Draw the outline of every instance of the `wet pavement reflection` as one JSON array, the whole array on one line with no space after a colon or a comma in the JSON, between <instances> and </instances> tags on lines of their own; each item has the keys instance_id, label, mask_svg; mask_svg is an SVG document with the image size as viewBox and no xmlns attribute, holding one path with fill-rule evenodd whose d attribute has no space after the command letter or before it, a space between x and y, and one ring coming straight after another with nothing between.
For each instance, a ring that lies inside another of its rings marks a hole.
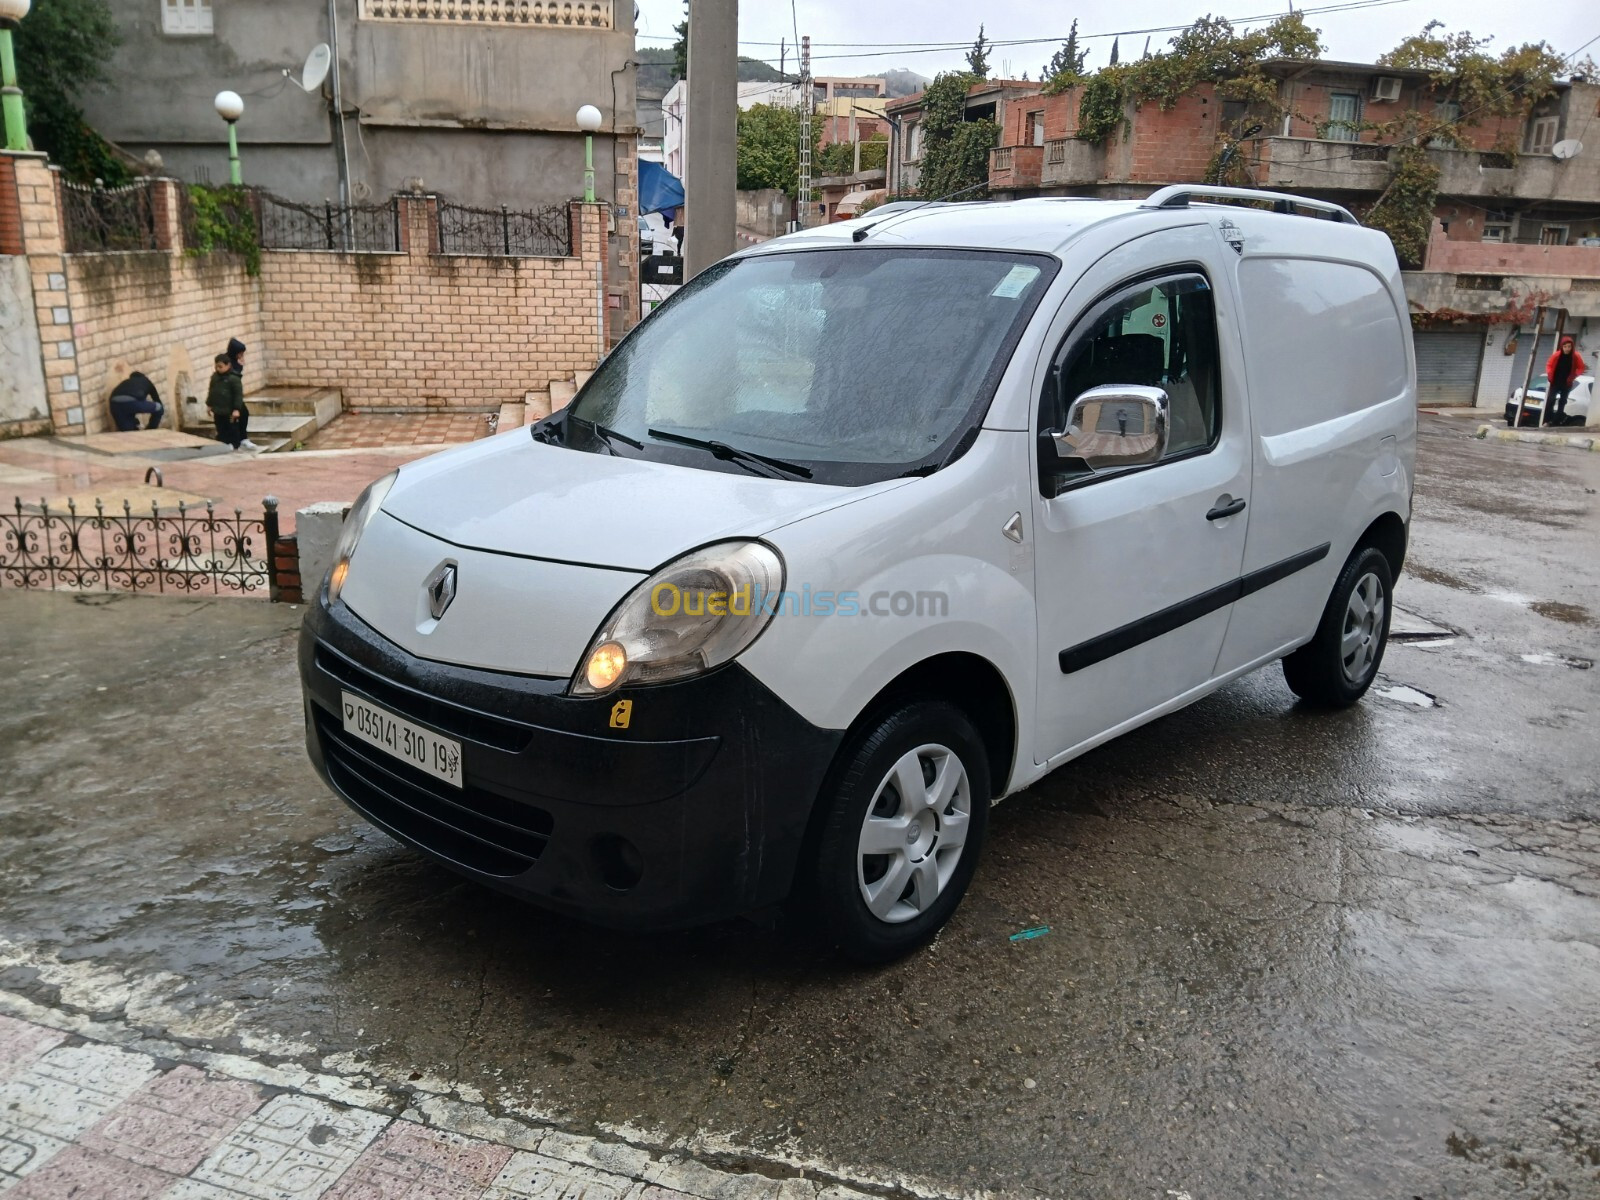
<instances>
[{"instance_id":1,"label":"wet pavement reflection","mask_svg":"<svg viewBox=\"0 0 1600 1200\"><path fill-rule=\"evenodd\" d=\"M304 761L293 647L298 612L234 601L23 594L0 588L8 700L0 710L0 989L197 1043L371 1077L403 1094L407 1081L440 1081L466 1097L584 1131L621 1130L651 1141L693 1136L725 1155L908 1173L941 1190L1053 1196L1600 1196L1600 765L1594 611L1600 583L1600 456L1476 442L1428 425L1413 557L1397 601L1458 636L1391 646L1379 685L1435 697L1432 707L1380 694L1334 715L1299 708L1273 668L1094 752L996 809L982 869L957 918L927 953L878 971L841 968L803 935L803 917L652 937L617 936L543 914L459 880L369 829L327 794Z\"/></svg>"}]
</instances>

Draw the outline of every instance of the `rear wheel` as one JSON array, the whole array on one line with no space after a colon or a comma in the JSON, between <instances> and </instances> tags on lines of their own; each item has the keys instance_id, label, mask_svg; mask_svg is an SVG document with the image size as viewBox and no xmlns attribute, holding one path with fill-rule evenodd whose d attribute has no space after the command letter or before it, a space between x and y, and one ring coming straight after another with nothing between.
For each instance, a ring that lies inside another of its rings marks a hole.
<instances>
[{"instance_id":1,"label":"rear wheel","mask_svg":"<svg viewBox=\"0 0 1600 1200\"><path fill-rule=\"evenodd\" d=\"M929 701L909 704L888 712L857 733L841 752L843 769L837 774L814 865L813 892L827 935L845 956L863 963L888 962L929 942L957 908L977 865L989 809L989 766L980 736L963 712L949 704Z\"/></svg>"},{"instance_id":2,"label":"rear wheel","mask_svg":"<svg viewBox=\"0 0 1600 1200\"><path fill-rule=\"evenodd\" d=\"M1376 548L1366 547L1356 549L1338 578L1314 638L1282 660L1284 674L1290 689L1307 702L1332 707L1343 707L1359 701L1377 675L1387 641L1392 609L1392 575L1387 558Z\"/></svg>"}]
</instances>

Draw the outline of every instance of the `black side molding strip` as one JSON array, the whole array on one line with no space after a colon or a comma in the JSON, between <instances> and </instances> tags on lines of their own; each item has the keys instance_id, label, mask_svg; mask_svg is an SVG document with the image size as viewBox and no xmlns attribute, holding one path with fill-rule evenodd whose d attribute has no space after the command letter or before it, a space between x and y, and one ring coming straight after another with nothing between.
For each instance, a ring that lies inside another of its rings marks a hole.
<instances>
[{"instance_id":1,"label":"black side molding strip","mask_svg":"<svg viewBox=\"0 0 1600 1200\"><path fill-rule=\"evenodd\" d=\"M1269 586L1325 558L1332 546L1329 542L1252 572L1239 578L1060 652L1059 663L1062 673L1070 674L1115 656L1172 631Z\"/></svg>"}]
</instances>

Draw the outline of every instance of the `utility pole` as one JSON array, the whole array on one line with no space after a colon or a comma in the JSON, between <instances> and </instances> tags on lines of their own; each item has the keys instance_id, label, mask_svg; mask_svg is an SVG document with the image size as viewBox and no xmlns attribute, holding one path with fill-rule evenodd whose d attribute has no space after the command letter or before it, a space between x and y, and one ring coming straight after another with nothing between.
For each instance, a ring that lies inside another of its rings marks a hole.
<instances>
[{"instance_id":1,"label":"utility pole","mask_svg":"<svg viewBox=\"0 0 1600 1200\"><path fill-rule=\"evenodd\" d=\"M687 161L692 168L686 181L685 275L693 276L736 250L737 62L737 0L691 0L688 50L690 73Z\"/></svg>"},{"instance_id":2,"label":"utility pole","mask_svg":"<svg viewBox=\"0 0 1600 1200\"><path fill-rule=\"evenodd\" d=\"M800 133L798 194L799 224L801 228L809 228L812 202L811 190L812 178L812 122L813 92L810 69L810 40L808 35L801 38L800 63L800 109L801 129Z\"/></svg>"}]
</instances>

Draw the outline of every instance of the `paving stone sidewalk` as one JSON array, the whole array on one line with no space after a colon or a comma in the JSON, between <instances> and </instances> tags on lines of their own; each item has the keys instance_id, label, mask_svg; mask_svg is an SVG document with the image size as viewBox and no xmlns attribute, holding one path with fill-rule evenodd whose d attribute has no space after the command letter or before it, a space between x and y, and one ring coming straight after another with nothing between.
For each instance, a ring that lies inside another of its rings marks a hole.
<instances>
[{"instance_id":1,"label":"paving stone sidewalk","mask_svg":"<svg viewBox=\"0 0 1600 1200\"><path fill-rule=\"evenodd\" d=\"M135 1045L94 1040L63 1019L64 1029L0 1013L0 1193L12 1200L486 1200L871 1200L865 1193L816 1180L728 1173L679 1156L535 1126L446 1096L413 1094L398 1112L369 1104L387 1091L232 1056L150 1043L126 1030L112 1030Z\"/></svg>"}]
</instances>

